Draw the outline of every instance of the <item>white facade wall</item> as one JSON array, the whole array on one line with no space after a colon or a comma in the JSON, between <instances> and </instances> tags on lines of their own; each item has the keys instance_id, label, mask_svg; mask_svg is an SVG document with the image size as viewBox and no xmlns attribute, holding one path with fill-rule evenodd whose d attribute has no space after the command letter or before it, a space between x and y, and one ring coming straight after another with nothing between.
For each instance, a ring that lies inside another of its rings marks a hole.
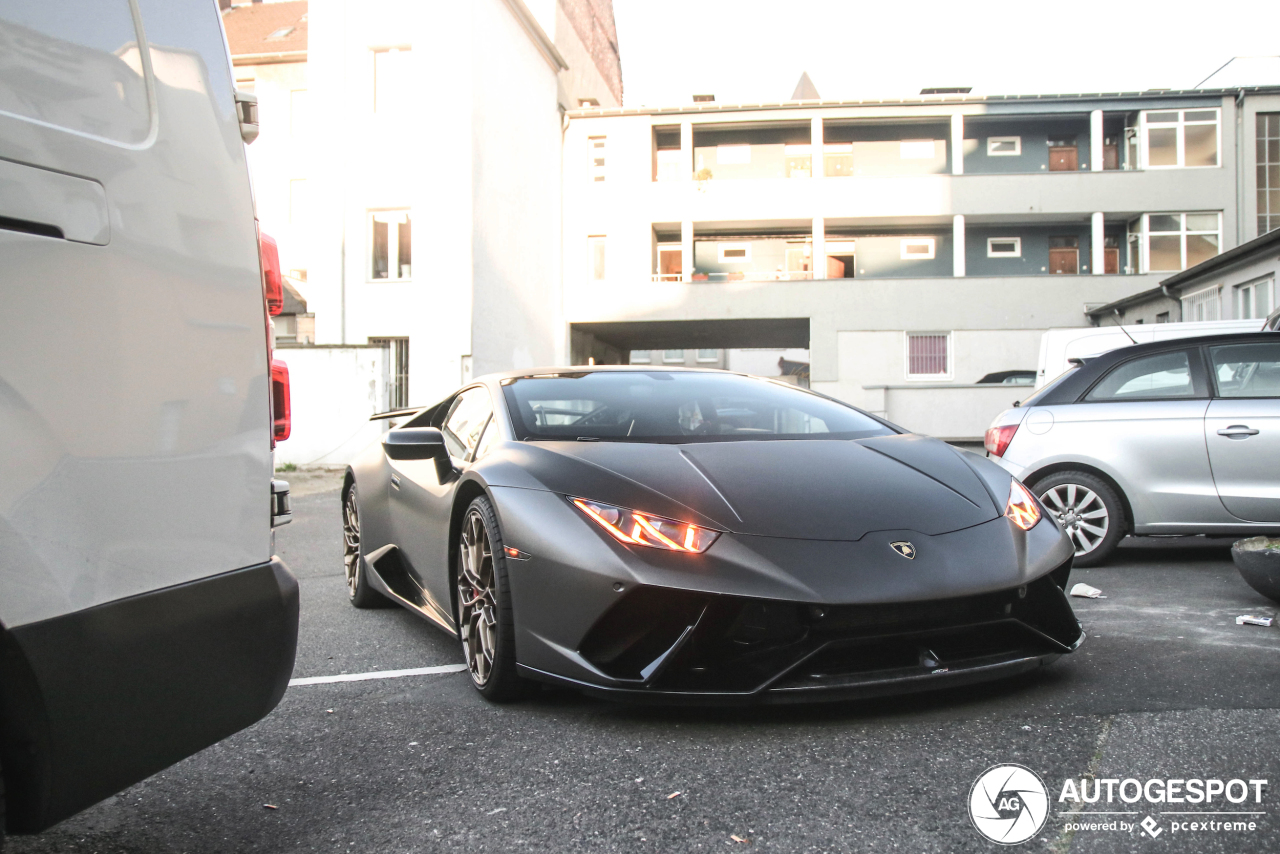
<instances>
[{"instance_id":1,"label":"white facade wall","mask_svg":"<svg viewBox=\"0 0 1280 854\"><path fill-rule=\"evenodd\" d=\"M567 356L561 284L561 153L563 109L587 94L608 105L613 100L557 2L534 2L527 22L516 13L520 4L494 0L447 4L400 0L312 0L309 15L310 104L316 128L308 296L320 344L364 344L371 338L409 338L409 404L430 404L480 373L566 361ZM411 281L371 279L369 211L406 208L412 217L413 257ZM374 111L374 51L391 48L410 50L409 100L399 112ZM547 40L553 37L575 64L563 72Z\"/></svg>"}]
</instances>

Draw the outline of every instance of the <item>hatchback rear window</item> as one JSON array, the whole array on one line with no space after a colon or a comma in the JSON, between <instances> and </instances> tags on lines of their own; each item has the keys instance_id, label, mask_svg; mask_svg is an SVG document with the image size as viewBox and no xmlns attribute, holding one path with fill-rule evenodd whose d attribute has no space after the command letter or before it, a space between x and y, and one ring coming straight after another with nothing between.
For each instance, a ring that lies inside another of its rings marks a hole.
<instances>
[{"instance_id":1,"label":"hatchback rear window","mask_svg":"<svg viewBox=\"0 0 1280 854\"><path fill-rule=\"evenodd\" d=\"M1196 397L1190 369L1189 357L1186 350L1168 353L1161 353L1132 360L1112 369L1085 398L1090 401L1120 401L1144 399L1189 398Z\"/></svg>"}]
</instances>

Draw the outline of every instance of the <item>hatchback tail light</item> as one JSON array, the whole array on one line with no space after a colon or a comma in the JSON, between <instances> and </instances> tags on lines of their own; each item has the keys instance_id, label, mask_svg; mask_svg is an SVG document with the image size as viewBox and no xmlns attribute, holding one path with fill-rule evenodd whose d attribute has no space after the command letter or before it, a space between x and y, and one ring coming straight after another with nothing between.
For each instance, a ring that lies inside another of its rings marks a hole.
<instances>
[{"instance_id":1,"label":"hatchback tail light","mask_svg":"<svg viewBox=\"0 0 1280 854\"><path fill-rule=\"evenodd\" d=\"M279 316L283 308L283 279L277 244L273 238L259 231L259 246L264 295L269 316Z\"/></svg>"},{"instance_id":2,"label":"hatchback tail light","mask_svg":"<svg viewBox=\"0 0 1280 854\"><path fill-rule=\"evenodd\" d=\"M273 433L273 443L277 441L283 441L289 438L291 431L290 381L288 367L284 361L274 358L271 362L271 390Z\"/></svg>"},{"instance_id":3,"label":"hatchback tail light","mask_svg":"<svg viewBox=\"0 0 1280 854\"><path fill-rule=\"evenodd\" d=\"M1002 457L1009 445L1017 430L1019 425L1014 425L995 426L991 427L986 431L984 445L989 454L996 457Z\"/></svg>"}]
</instances>

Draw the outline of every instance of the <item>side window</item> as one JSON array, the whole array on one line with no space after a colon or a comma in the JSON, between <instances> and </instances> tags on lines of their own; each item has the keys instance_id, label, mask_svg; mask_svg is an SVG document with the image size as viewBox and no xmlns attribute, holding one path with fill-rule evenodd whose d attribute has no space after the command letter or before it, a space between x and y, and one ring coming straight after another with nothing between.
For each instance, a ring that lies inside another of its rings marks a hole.
<instances>
[{"instance_id":1,"label":"side window","mask_svg":"<svg viewBox=\"0 0 1280 854\"><path fill-rule=\"evenodd\" d=\"M1272 343L1264 343L1229 345L1210 348L1210 356L1219 396L1225 398L1280 398L1280 342Z\"/></svg>"},{"instance_id":2,"label":"side window","mask_svg":"<svg viewBox=\"0 0 1280 854\"><path fill-rule=\"evenodd\" d=\"M1122 364L1111 370L1085 398L1089 401L1105 401L1118 402L1130 400L1181 398L1192 398L1196 396L1190 369L1189 355L1186 351L1157 354L1136 359Z\"/></svg>"},{"instance_id":3,"label":"side window","mask_svg":"<svg viewBox=\"0 0 1280 854\"><path fill-rule=\"evenodd\" d=\"M464 392L455 399L446 417L442 431L446 445L451 455L460 459L466 459L470 452L477 447L482 432L492 412L492 407L488 391L483 387L476 387Z\"/></svg>"},{"instance_id":4,"label":"side window","mask_svg":"<svg viewBox=\"0 0 1280 854\"><path fill-rule=\"evenodd\" d=\"M499 437L499 430L495 422L496 418L490 418L475 451L474 459L479 459L487 454L496 443Z\"/></svg>"}]
</instances>

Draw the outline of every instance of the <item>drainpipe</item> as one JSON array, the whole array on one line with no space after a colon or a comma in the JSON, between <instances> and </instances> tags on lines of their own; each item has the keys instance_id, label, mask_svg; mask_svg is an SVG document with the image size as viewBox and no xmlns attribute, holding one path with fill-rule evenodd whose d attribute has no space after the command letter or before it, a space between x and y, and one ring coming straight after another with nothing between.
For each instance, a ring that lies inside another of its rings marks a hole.
<instances>
[{"instance_id":1,"label":"drainpipe","mask_svg":"<svg viewBox=\"0 0 1280 854\"><path fill-rule=\"evenodd\" d=\"M1237 240L1237 246L1245 242L1244 220L1245 194L1244 184L1245 180L1244 157L1244 135L1243 110L1245 95L1244 89L1240 88L1235 100L1236 126L1236 153L1235 170L1236 174Z\"/></svg>"}]
</instances>

